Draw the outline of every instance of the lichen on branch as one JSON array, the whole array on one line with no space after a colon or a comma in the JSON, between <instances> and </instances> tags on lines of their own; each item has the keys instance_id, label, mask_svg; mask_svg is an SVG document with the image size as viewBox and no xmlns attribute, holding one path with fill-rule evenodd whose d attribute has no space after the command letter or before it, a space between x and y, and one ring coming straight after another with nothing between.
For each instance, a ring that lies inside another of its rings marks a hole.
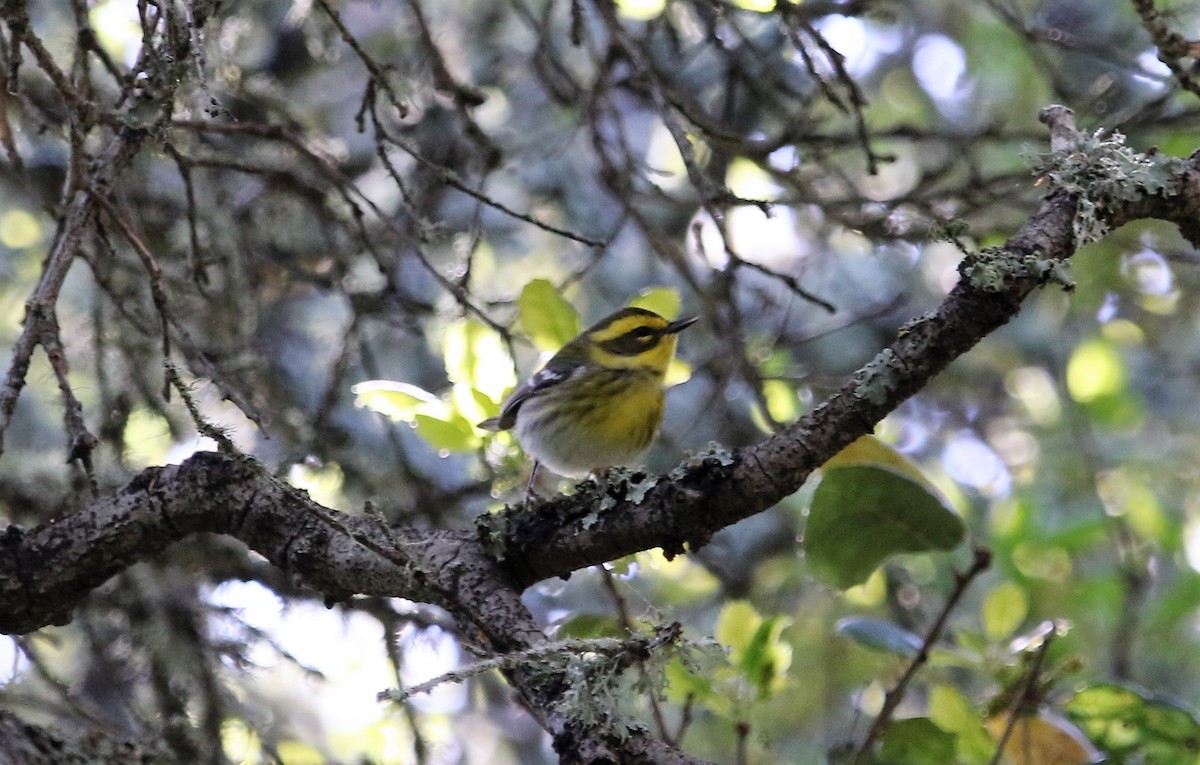
<instances>
[{"instance_id":1,"label":"lichen on branch","mask_svg":"<svg viewBox=\"0 0 1200 765\"><path fill-rule=\"evenodd\" d=\"M1039 187L1044 184L1052 191L1062 190L1074 195L1079 203L1073 225L1076 247L1096 241L1108 233L1111 227L1110 213L1121 203L1137 202L1147 196L1174 196L1180 192L1180 180L1184 166L1183 160L1155 151L1139 152L1126 145L1126 136L1120 132L1098 129L1090 133L1074 133L1074 139L1045 153L1026 153Z\"/></svg>"}]
</instances>

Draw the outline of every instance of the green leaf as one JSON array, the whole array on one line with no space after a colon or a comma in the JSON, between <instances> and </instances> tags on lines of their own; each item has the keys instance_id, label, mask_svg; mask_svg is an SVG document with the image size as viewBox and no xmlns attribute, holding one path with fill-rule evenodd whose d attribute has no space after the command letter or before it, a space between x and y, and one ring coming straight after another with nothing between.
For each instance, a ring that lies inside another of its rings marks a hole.
<instances>
[{"instance_id":1,"label":"green leaf","mask_svg":"<svg viewBox=\"0 0 1200 765\"><path fill-rule=\"evenodd\" d=\"M931 689L929 699L929 718L942 730L954 734L956 738L957 761L969 765L980 765L990 760L994 747L991 737L985 728L981 717L965 698L954 687L947 685L936 685Z\"/></svg>"},{"instance_id":2,"label":"green leaf","mask_svg":"<svg viewBox=\"0 0 1200 765\"><path fill-rule=\"evenodd\" d=\"M876 437L868 434L857 439L832 457L823 465L823 469L870 465L888 467L922 485L931 493L938 493L918 466L890 445Z\"/></svg>"},{"instance_id":3,"label":"green leaf","mask_svg":"<svg viewBox=\"0 0 1200 765\"><path fill-rule=\"evenodd\" d=\"M1200 725L1188 711L1164 701L1152 700L1146 705L1145 716L1145 727L1151 735L1174 743L1185 744L1192 747L1200 743L1197 737L1200 732Z\"/></svg>"},{"instance_id":4,"label":"green leaf","mask_svg":"<svg viewBox=\"0 0 1200 765\"><path fill-rule=\"evenodd\" d=\"M923 643L919 636L889 621L867 617L845 617L837 622L835 629L838 635L843 635L870 650L895 654L909 659L918 654Z\"/></svg>"},{"instance_id":5,"label":"green leaf","mask_svg":"<svg viewBox=\"0 0 1200 765\"><path fill-rule=\"evenodd\" d=\"M472 424L459 410L446 401L414 385L386 380L371 380L351 386L356 396L356 404L384 414L395 420L407 422L415 426L418 433L434 450L460 452L473 450L481 444L480 438Z\"/></svg>"},{"instance_id":6,"label":"green leaf","mask_svg":"<svg viewBox=\"0 0 1200 765\"><path fill-rule=\"evenodd\" d=\"M1077 693L1066 706L1072 717L1076 719L1107 719L1132 715L1144 705L1145 700L1132 690L1112 684L1101 684L1086 688Z\"/></svg>"},{"instance_id":7,"label":"green leaf","mask_svg":"<svg viewBox=\"0 0 1200 765\"><path fill-rule=\"evenodd\" d=\"M1172 765L1176 763L1196 763L1196 750L1200 747L1200 724L1190 712L1170 702L1146 696L1131 689L1109 684L1100 684L1083 689L1065 705L1069 716L1097 746L1110 755L1130 760L1136 759L1149 765Z\"/></svg>"},{"instance_id":8,"label":"green leaf","mask_svg":"<svg viewBox=\"0 0 1200 765\"><path fill-rule=\"evenodd\" d=\"M440 451L461 452L473 450L479 446L480 439L470 422L455 412L443 418L427 414L418 413L413 418L419 435L435 449Z\"/></svg>"},{"instance_id":9,"label":"green leaf","mask_svg":"<svg viewBox=\"0 0 1200 765\"><path fill-rule=\"evenodd\" d=\"M464 319L452 323L445 329L443 355L448 378L457 387L465 387L479 391L492 400L499 401L506 390L514 386L516 380L508 350L499 334L481 322L471 319Z\"/></svg>"},{"instance_id":10,"label":"green leaf","mask_svg":"<svg viewBox=\"0 0 1200 765\"><path fill-rule=\"evenodd\" d=\"M781 639L781 632L792 622L784 617L775 616L763 620L754 633L737 663L739 667L756 690L759 699L765 699L781 686L792 657L792 650L790 644Z\"/></svg>"},{"instance_id":11,"label":"green leaf","mask_svg":"<svg viewBox=\"0 0 1200 765\"><path fill-rule=\"evenodd\" d=\"M725 604L718 616L715 631L715 637L718 642L730 650L731 658L736 664L742 653L750 644L763 620L751 604L743 600L734 600Z\"/></svg>"},{"instance_id":12,"label":"green leaf","mask_svg":"<svg viewBox=\"0 0 1200 765\"><path fill-rule=\"evenodd\" d=\"M431 407L444 409L444 402L432 394L417 386L405 383L387 380L371 380L352 385L351 390L356 396L355 405L378 412L398 421L413 422L415 415L419 412L428 412Z\"/></svg>"},{"instance_id":13,"label":"green leaf","mask_svg":"<svg viewBox=\"0 0 1200 765\"><path fill-rule=\"evenodd\" d=\"M678 316L681 309L681 300L677 290L671 288L659 287L642 290L637 298L630 301L630 305L652 311L656 313L669 321L673 320Z\"/></svg>"},{"instance_id":14,"label":"green leaf","mask_svg":"<svg viewBox=\"0 0 1200 765\"><path fill-rule=\"evenodd\" d=\"M984 632L989 638L995 641L1002 640L1012 635L1024 620L1028 612L1028 600L1023 588L1013 582L1006 582L997 586L986 595L982 610Z\"/></svg>"},{"instance_id":15,"label":"green leaf","mask_svg":"<svg viewBox=\"0 0 1200 765\"><path fill-rule=\"evenodd\" d=\"M579 314L559 293L548 280L536 279L526 285L517 301L520 313L520 320L525 332L531 339L540 352L555 352L581 332Z\"/></svg>"},{"instance_id":16,"label":"green leaf","mask_svg":"<svg viewBox=\"0 0 1200 765\"><path fill-rule=\"evenodd\" d=\"M484 418L498 415L501 409L498 400L493 399L487 394L475 388L469 389L472 400L479 411L482 412Z\"/></svg>"},{"instance_id":17,"label":"green leaf","mask_svg":"<svg viewBox=\"0 0 1200 765\"><path fill-rule=\"evenodd\" d=\"M891 468L868 465L824 468L824 476L814 494L805 534L805 549L814 574L821 579L843 589L863 582L879 564L894 554L952 549L962 541L965 531L962 520L946 506L943 499L909 477Z\"/></svg>"},{"instance_id":18,"label":"green leaf","mask_svg":"<svg viewBox=\"0 0 1200 765\"><path fill-rule=\"evenodd\" d=\"M731 717L734 711L734 704L730 697L715 690L710 680L707 676L693 672L677 659L673 659L665 666L664 673L667 683L665 694L670 701L679 704L686 704L689 698L701 704L715 714L726 718Z\"/></svg>"},{"instance_id":19,"label":"green leaf","mask_svg":"<svg viewBox=\"0 0 1200 765\"><path fill-rule=\"evenodd\" d=\"M614 617L600 614L590 614L584 613L575 616L562 623L559 627L556 636L560 639L570 638L583 639L610 637L622 638L627 636Z\"/></svg>"},{"instance_id":20,"label":"green leaf","mask_svg":"<svg viewBox=\"0 0 1200 765\"><path fill-rule=\"evenodd\" d=\"M955 765L955 735L940 728L927 718L909 718L893 722L884 738L879 752L877 761L883 765Z\"/></svg>"}]
</instances>

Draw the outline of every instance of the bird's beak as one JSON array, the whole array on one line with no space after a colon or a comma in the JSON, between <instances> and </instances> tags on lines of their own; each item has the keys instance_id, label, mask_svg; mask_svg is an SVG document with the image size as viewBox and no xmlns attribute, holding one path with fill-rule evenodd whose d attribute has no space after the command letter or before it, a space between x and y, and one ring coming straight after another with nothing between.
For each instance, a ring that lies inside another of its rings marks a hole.
<instances>
[{"instance_id":1,"label":"bird's beak","mask_svg":"<svg viewBox=\"0 0 1200 765\"><path fill-rule=\"evenodd\" d=\"M680 332L693 324L698 320L698 316L687 317L670 323L662 330L664 334L675 334Z\"/></svg>"}]
</instances>

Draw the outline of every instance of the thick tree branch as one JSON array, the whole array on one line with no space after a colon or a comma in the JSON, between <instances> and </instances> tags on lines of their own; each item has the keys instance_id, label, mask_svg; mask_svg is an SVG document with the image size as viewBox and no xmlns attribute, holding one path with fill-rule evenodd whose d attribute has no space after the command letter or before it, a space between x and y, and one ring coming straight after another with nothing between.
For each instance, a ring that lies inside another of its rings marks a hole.
<instances>
[{"instance_id":1,"label":"thick tree branch","mask_svg":"<svg viewBox=\"0 0 1200 765\"><path fill-rule=\"evenodd\" d=\"M483 653L498 654L527 649L547 640L520 600L520 592L469 533L388 528L375 518L350 516L322 507L301 491L272 478L253 459L200 452L182 465L147 469L118 493L95 502L82 511L27 532L11 525L0 536L0 632L23 633L47 624L66 623L75 604L112 575L190 535L206 532L235 536L283 570L335 601L357 594L406 597L440 605L454 615L461 635ZM554 737L560 752L578 754L578 762L699 762L642 734L626 738L610 730L583 729L558 711L557 701L566 687L562 678L517 668L508 677L525 698L532 713Z\"/></svg>"},{"instance_id":2,"label":"thick tree branch","mask_svg":"<svg viewBox=\"0 0 1200 765\"><path fill-rule=\"evenodd\" d=\"M0 765L58 765L87 763L91 765L166 765L179 762L178 758L159 744L146 741L118 740L95 730L78 737L66 737L59 733L54 733L22 720L9 712L0 710Z\"/></svg>"}]
</instances>

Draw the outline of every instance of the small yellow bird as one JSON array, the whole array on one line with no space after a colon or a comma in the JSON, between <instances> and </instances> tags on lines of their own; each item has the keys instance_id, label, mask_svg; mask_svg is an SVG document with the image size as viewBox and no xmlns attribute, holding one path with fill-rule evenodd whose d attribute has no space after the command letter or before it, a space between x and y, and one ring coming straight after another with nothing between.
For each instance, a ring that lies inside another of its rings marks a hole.
<instances>
[{"instance_id":1,"label":"small yellow bird","mask_svg":"<svg viewBox=\"0 0 1200 765\"><path fill-rule=\"evenodd\" d=\"M652 311L628 306L597 322L567 344L507 399L500 414L479 424L482 429L494 431L513 429L524 450L535 459L531 484L540 464L563 476L578 477L612 466L636 463L647 451L662 420L664 405L664 377L676 350L677 334L697 321L697 316L670 322Z\"/></svg>"}]
</instances>

